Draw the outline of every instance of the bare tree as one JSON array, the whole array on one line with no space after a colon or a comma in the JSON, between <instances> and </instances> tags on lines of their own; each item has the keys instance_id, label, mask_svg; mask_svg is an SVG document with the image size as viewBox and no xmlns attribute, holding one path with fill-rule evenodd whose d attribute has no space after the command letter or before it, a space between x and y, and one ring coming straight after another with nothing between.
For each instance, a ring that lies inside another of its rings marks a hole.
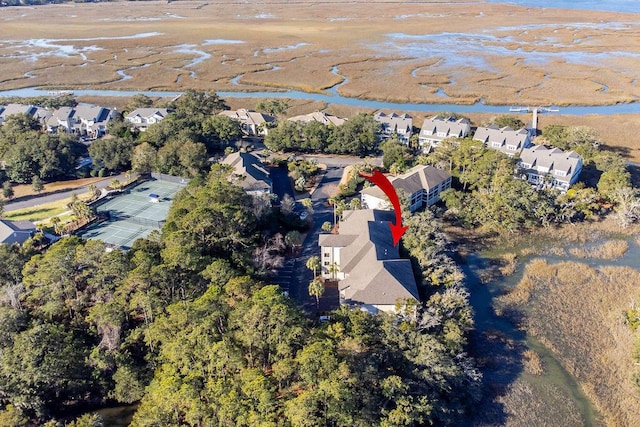
<instances>
[{"instance_id":1,"label":"bare tree","mask_svg":"<svg viewBox=\"0 0 640 427\"><path fill-rule=\"evenodd\" d=\"M637 190L630 187L623 187L614 191L613 198L617 204L615 209L616 211L616 218L620 227L624 228L639 220L640 218L640 198Z\"/></svg>"}]
</instances>

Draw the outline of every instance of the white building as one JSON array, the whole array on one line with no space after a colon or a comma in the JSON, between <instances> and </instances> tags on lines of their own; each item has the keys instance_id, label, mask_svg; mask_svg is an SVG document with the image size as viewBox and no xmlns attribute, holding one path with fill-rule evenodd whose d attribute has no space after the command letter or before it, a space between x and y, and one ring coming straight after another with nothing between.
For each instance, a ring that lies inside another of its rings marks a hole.
<instances>
[{"instance_id":1,"label":"white building","mask_svg":"<svg viewBox=\"0 0 640 427\"><path fill-rule=\"evenodd\" d=\"M530 132L526 129L515 130L508 126L501 128L495 125L487 127L478 127L474 135L473 139L483 142L487 148L499 151L510 157L518 155L522 150L531 146Z\"/></svg>"},{"instance_id":2,"label":"white building","mask_svg":"<svg viewBox=\"0 0 640 427\"><path fill-rule=\"evenodd\" d=\"M171 110L160 108L139 108L130 112L123 118L137 129L141 131L147 131L148 126L160 122L171 113Z\"/></svg>"},{"instance_id":3,"label":"white building","mask_svg":"<svg viewBox=\"0 0 640 427\"><path fill-rule=\"evenodd\" d=\"M437 147L442 140L446 138L463 138L469 135L471 126L469 120L465 118L455 119L452 117L444 117L437 115L424 120L419 136L419 144L421 149L425 152L429 152L432 148Z\"/></svg>"},{"instance_id":4,"label":"white building","mask_svg":"<svg viewBox=\"0 0 640 427\"><path fill-rule=\"evenodd\" d=\"M441 193L451 187L451 180L452 176L449 172L430 166L419 165L412 168L405 173L389 179L397 191L402 191L405 195L409 197L409 207L411 212L426 206L431 206L440 200ZM362 206L371 209L390 209L389 200L380 188L376 186L372 186L362 190L361 194Z\"/></svg>"},{"instance_id":5,"label":"white building","mask_svg":"<svg viewBox=\"0 0 640 427\"><path fill-rule=\"evenodd\" d=\"M379 136L382 139L386 139L395 134L400 142L404 144L408 144L412 135L413 125L413 117L407 114L397 115L395 112L388 115L380 111L374 114L374 119L381 124L381 130Z\"/></svg>"},{"instance_id":6,"label":"white building","mask_svg":"<svg viewBox=\"0 0 640 427\"><path fill-rule=\"evenodd\" d=\"M565 152L558 148L548 148L542 145L535 145L532 147L523 149L518 164L520 171L517 173L539 188L545 188L549 187L557 189L561 191L565 191L578 180L583 164L582 157L573 151Z\"/></svg>"}]
</instances>

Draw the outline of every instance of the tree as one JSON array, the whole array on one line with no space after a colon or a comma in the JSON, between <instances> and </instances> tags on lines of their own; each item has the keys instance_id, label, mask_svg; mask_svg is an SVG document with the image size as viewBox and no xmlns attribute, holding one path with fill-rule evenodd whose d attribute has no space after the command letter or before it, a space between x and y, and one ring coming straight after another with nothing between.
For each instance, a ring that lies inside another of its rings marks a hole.
<instances>
[{"instance_id":1,"label":"tree","mask_svg":"<svg viewBox=\"0 0 640 427\"><path fill-rule=\"evenodd\" d=\"M91 195L92 199L97 199L101 194L101 190L97 188L98 187L94 184L90 184L88 187L89 192Z\"/></svg>"},{"instance_id":2,"label":"tree","mask_svg":"<svg viewBox=\"0 0 640 427\"><path fill-rule=\"evenodd\" d=\"M280 206L280 210L283 215L287 216L293 213L295 206L295 201L289 194L285 194L282 199Z\"/></svg>"},{"instance_id":3,"label":"tree","mask_svg":"<svg viewBox=\"0 0 640 427\"><path fill-rule=\"evenodd\" d=\"M392 165L397 164L399 168L405 167L411 157L409 153L408 147L398 141L397 136L388 139L380 145L383 152L383 167L389 171Z\"/></svg>"},{"instance_id":4,"label":"tree","mask_svg":"<svg viewBox=\"0 0 640 427\"><path fill-rule=\"evenodd\" d=\"M613 194L613 198L616 202L616 216L618 224L623 228L628 226L640 219L640 197L637 190L630 187L622 187L615 190Z\"/></svg>"},{"instance_id":5,"label":"tree","mask_svg":"<svg viewBox=\"0 0 640 427\"><path fill-rule=\"evenodd\" d=\"M110 138L101 138L95 141L89 146L88 151L95 165L101 165L110 170L122 170L129 169L132 161L133 148L135 144L132 138L128 138L112 137Z\"/></svg>"},{"instance_id":6,"label":"tree","mask_svg":"<svg viewBox=\"0 0 640 427\"><path fill-rule=\"evenodd\" d=\"M3 398L20 407L22 412L33 418L47 416L64 401L82 399L93 385L91 371L87 363L89 350L83 345L82 336L74 330L68 330L62 324L37 324L30 328L15 335L12 345L4 350L0 358L0 387L3 391Z\"/></svg>"},{"instance_id":7,"label":"tree","mask_svg":"<svg viewBox=\"0 0 640 427\"><path fill-rule=\"evenodd\" d=\"M294 122L286 120L278 123L276 127L270 130L268 134L266 135L264 143L267 148L273 151L281 151L294 150L300 147L302 138L301 131L301 124L298 122Z\"/></svg>"},{"instance_id":8,"label":"tree","mask_svg":"<svg viewBox=\"0 0 640 427\"><path fill-rule=\"evenodd\" d=\"M312 256L307 259L305 266L310 270L313 271L314 275L314 280L317 276L317 271L320 266L320 258L317 256Z\"/></svg>"},{"instance_id":9,"label":"tree","mask_svg":"<svg viewBox=\"0 0 640 427\"><path fill-rule=\"evenodd\" d=\"M214 148L214 144L227 144L232 141L240 139L242 135L241 125L239 121L223 115L213 115L204 120L202 124L203 134L210 150Z\"/></svg>"},{"instance_id":10,"label":"tree","mask_svg":"<svg viewBox=\"0 0 640 427\"><path fill-rule=\"evenodd\" d=\"M196 91L192 90L187 90L179 99L176 106L175 115L180 119L197 120L201 122L204 118L215 114L220 111L228 109L228 107L223 99L213 92Z\"/></svg>"},{"instance_id":11,"label":"tree","mask_svg":"<svg viewBox=\"0 0 640 427\"><path fill-rule=\"evenodd\" d=\"M319 307L319 299L322 295L324 292L324 286L322 282L316 278L314 278L309 284L308 288L308 292L310 296L314 296L316 300L316 305L318 309Z\"/></svg>"},{"instance_id":12,"label":"tree","mask_svg":"<svg viewBox=\"0 0 640 427\"><path fill-rule=\"evenodd\" d=\"M336 274L340 271L340 267L339 266L336 262L332 262L328 267L328 271L332 278L334 279L336 278Z\"/></svg>"},{"instance_id":13,"label":"tree","mask_svg":"<svg viewBox=\"0 0 640 427\"><path fill-rule=\"evenodd\" d=\"M285 236L285 243L289 246L295 251L295 248L301 245L302 243L302 236L300 232L296 230L293 230L288 232Z\"/></svg>"},{"instance_id":14,"label":"tree","mask_svg":"<svg viewBox=\"0 0 640 427\"><path fill-rule=\"evenodd\" d=\"M326 221L322 224L321 229L326 232L331 232L333 228L333 224L329 221Z\"/></svg>"},{"instance_id":15,"label":"tree","mask_svg":"<svg viewBox=\"0 0 640 427\"><path fill-rule=\"evenodd\" d=\"M289 106L287 100L283 99L276 99L272 98L261 101L257 103L255 108L259 111L263 111L271 115L276 116L283 114L288 110Z\"/></svg>"},{"instance_id":16,"label":"tree","mask_svg":"<svg viewBox=\"0 0 640 427\"><path fill-rule=\"evenodd\" d=\"M2 194L4 198L9 200L13 198L14 196L14 191L12 186L10 182L9 181L5 181L2 185Z\"/></svg>"},{"instance_id":17,"label":"tree","mask_svg":"<svg viewBox=\"0 0 640 427\"><path fill-rule=\"evenodd\" d=\"M64 231L63 228L60 217L56 216L55 216L51 218L51 224L53 225L54 231L57 235L62 235L63 231Z\"/></svg>"},{"instance_id":18,"label":"tree","mask_svg":"<svg viewBox=\"0 0 640 427\"><path fill-rule=\"evenodd\" d=\"M44 186L42 181L39 176L35 175L32 176L31 182L32 188L35 192L39 193L43 190Z\"/></svg>"},{"instance_id":19,"label":"tree","mask_svg":"<svg viewBox=\"0 0 640 427\"><path fill-rule=\"evenodd\" d=\"M345 154L364 155L374 149L377 143L380 124L374 119L372 114L358 114L340 126L336 127L331 136L331 140L328 147L329 152L340 154Z\"/></svg>"},{"instance_id":20,"label":"tree","mask_svg":"<svg viewBox=\"0 0 640 427\"><path fill-rule=\"evenodd\" d=\"M518 130L524 127L526 125L521 120L516 117L512 115L503 115L492 118L491 121L486 125L490 125L492 124L496 125L501 128L506 127L510 127L511 129Z\"/></svg>"},{"instance_id":21,"label":"tree","mask_svg":"<svg viewBox=\"0 0 640 427\"><path fill-rule=\"evenodd\" d=\"M140 108L148 108L153 106L153 100L148 96L144 94L135 94L131 99L127 105L127 111L131 111Z\"/></svg>"},{"instance_id":22,"label":"tree","mask_svg":"<svg viewBox=\"0 0 640 427\"><path fill-rule=\"evenodd\" d=\"M208 156L206 148L204 144L190 141L186 141L182 146L178 152L178 160L184 171L181 175L185 175L189 177L194 177L206 170Z\"/></svg>"},{"instance_id":23,"label":"tree","mask_svg":"<svg viewBox=\"0 0 640 427\"><path fill-rule=\"evenodd\" d=\"M156 149L147 142L143 142L135 147L132 154L131 158L131 162L132 168L135 172L143 173L150 173L154 164L155 164L157 153Z\"/></svg>"}]
</instances>

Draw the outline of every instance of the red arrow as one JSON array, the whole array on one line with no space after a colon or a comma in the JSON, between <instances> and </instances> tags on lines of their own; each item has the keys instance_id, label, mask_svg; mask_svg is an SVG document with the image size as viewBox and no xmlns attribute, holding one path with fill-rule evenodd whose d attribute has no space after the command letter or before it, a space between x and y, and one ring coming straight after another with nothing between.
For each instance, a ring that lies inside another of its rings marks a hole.
<instances>
[{"instance_id":1,"label":"red arrow","mask_svg":"<svg viewBox=\"0 0 640 427\"><path fill-rule=\"evenodd\" d=\"M401 238L408 228L408 226L402 226L402 215L398 196L395 189L386 176L376 169L374 170L372 175L370 175L360 172L360 175L374 184L381 188L390 201L395 212L396 220L395 224L390 223L390 225L394 246L397 246Z\"/></svg>"}]
</instances>

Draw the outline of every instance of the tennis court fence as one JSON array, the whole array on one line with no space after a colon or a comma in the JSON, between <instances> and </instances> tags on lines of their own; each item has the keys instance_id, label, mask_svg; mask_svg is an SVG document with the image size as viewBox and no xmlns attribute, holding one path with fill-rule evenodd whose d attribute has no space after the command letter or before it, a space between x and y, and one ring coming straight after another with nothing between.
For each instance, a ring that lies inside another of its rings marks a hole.
<instances>
[{"instance_id":1,"label":"tennis court fence","mask_svg":"<svg viewBox=\"0 0 640 427\"><path fill-rule=\"evenodd\" d=\"M110 211L106 210L101 212L101 213L106 215L109 221L118 221L125 220L141 225L150 227L154 227L160 229L163 227L167 220L161 220L161 221L138 217L120 213L118 214L114 214Z\"/></svg>"}]
</instances>

